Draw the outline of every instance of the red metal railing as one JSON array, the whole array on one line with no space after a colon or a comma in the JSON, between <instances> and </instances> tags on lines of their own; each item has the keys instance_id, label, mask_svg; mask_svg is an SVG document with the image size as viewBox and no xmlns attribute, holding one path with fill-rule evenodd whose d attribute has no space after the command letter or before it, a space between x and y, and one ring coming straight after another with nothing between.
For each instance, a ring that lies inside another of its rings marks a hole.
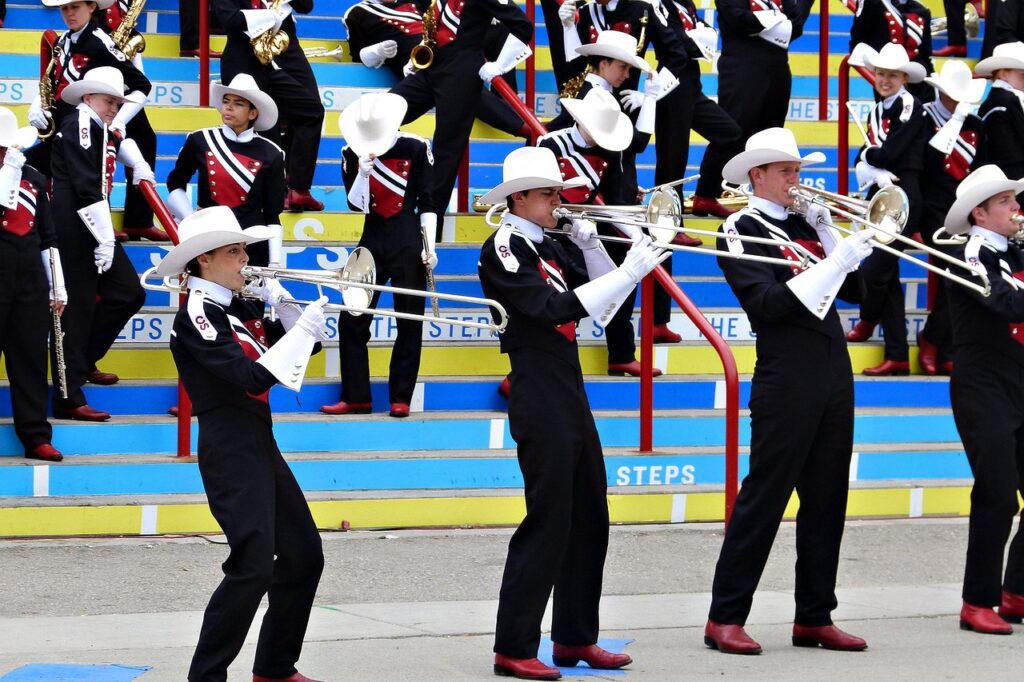
<instances>
[{"instance_id":1,"label":"red metal railing","mask_svg":"<svg viewBox=\"0 0 1024 682\"><path fill-rule=\"evenodd\" d=\"M209 106L210 61L209 32L209 0L199 0L199 46L200 54L199 77L199 98L200 106L204 107Z\"/></svg>"},{"instance_id":2,"label":"red metal railing","mask_svg":"<svg viewBox=\"0 0 1024 682\"><path fill-rule=\"evenodd\" d=\"M848 54L842 60L839 67L838 84L838 97L837 106L838 110L837 163L837 190L839 194L849 194L849 122L847 110L847 105L849 101L850 73L851 68L856 69L858 73L870 83L874 85L874 73L861 66L850 66Z\"/></svg>"}]
</instances>

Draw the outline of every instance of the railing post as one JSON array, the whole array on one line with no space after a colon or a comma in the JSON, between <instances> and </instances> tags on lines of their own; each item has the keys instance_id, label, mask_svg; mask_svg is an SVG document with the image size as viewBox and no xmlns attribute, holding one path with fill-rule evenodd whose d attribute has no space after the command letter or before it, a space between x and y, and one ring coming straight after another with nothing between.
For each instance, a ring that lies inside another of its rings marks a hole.
<instances>
[{"instance_id":1,"label":"railing post","mask_svg":"<svg viewBox=\"0 0 1024 682\"><path fill-rule=\"evenodd\" d=\"M819 7L819 80L818 115L818 121L828 120L828 98L829 58L829 0L821 0Z\"/></svg>"},{"instance_id":2,"label":"railing post","mask_svg":"<svg viewBox=\"0 0 1024 682\"><path fill-rule=\"evenodd\" d=\"M536 37L535 30L530 42L531 54L526 60L525 73L525 103L531 112L536 112L535 80L536 48ZM532 25L536 27L536 3L532 1L526 3L526 13Z\"/></svg>"},{"instance_id":3,"label":"railing post","mask_svg":"<svg viewBox=\"0 0 1024 682\"><path fill-rule=\"evenodd\" d=\"M653 278L648 276L641 281L641 322L640 326L641 348L640 405L640 433L639 452L644 453L649 453L653 451L653 317L654 298Z\"/></svg>"},{"instance_id":4,"label":"railing post","mask_svg":"<svg viewBox=\"0 0 1024 682\"><path fill-rule=\"evenodd\" d=\"M199 100L200 106L205 107L209 106L210 59L209 32L209 0L199 0L199 47L200 53L199 76Z\"/></svg>"},{"instance_id":5,"label":"railing post","mask_svg":"<svg viewBox=\"0 0 1024 682\"><path fill-rule=\"evenodd\" d=\"M839 194L848 195L849 183L849 114L847 110L847 104L849 100L850 72L849 57L847 54L840 63L838 78L837 123L838 127L837 136L837 190Z\"/></svg>"},{"instance_id":6,"label":"railing post","mask_svg":"<svg viewBox=\"0 0 1024 682\"><path fill-rule=\"evenodd\" d=\"M468 212L469 208L468 200L469 188L469 145L467 144L464 154L460 162L457 181L457 211L461 213ZM495 79L496 82L502 79Z\"/></svg>"}]
</instances>

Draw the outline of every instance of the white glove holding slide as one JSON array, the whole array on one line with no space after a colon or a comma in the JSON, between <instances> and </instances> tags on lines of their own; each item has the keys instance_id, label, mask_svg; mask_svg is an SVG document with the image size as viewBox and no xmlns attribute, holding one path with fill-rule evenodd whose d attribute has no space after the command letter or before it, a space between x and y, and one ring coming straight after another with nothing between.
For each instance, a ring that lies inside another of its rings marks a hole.
<instances>
[{"instance_id":1,"label":"white glove holding slide","mask_svg":"<svg viewBox=\"0 0 1024 682\"><path fill-rule=\"evenodd\" d=\"M596 223L590 220L582 219L572 219L568 233L572 242L582 250L586 250L596 248L600 246L600 242L597 238L598 233Z\"/></svg>"},{"instance_id":2,"label":"white glove holding slide","mask_svg":"<svg viewBox=\"0 0 1024 682\"><path fill-rule=\"evenodd\" d=\"M829 259L834 259L844 274L850 273L856 270L864 258L871 254L872 250L871 241L874 235L873 230L867 229L855 233L849 237L839 240L833 252L829 255Z\"/></svg>"},{"instance_id":3,"label":"white glove holding slide","mask_svg":"<svg viewBox=\"0 0 1024 682\"><path fill-rule=\"evenodd\" d=\"M837 244L840 241L833 229L832 214L826 207L816 203L811 203L808 207L805 216L805 220L816 232L823 249L826 256L831 255Z\"/></svg>"},{"instance_id":4,"label":"white glove holding slide","mask_svg":"<svg viewBox=\"0 0 1024 682\"><path fill-rule=\"evenodd\" d=\"M643 235L636 239L619 268L629 275L634 284L638 284L641 280L663 261L667 255L671 253L656 246L648 235Z\"/></svg>"},{"instance_id":5,"label":"white glove holding slide","mask_svg":"<svg viewBox=\"0 0 1024 682\"><path fill-rule=\"evenodd\" d=\"M650 239L645 236L637 240L629 251L622 265L573 290L585 310L601 324L607 324L639 281L671 253L654 247ZM601 251L588 251L583 253L605 253Z\"/></svg>"},{"instance_id":6,"label":"white glove holding slide","mask_svg":"<svg viewBox=\"0 0 1024 682\"><path fill-rule=\"evenodd\" d=\"M856 269L862 259L871 253L871 247L868 243L872 236L870 231L862 231L841 241L830 256L786 282L787 286L806 309L820 319L825 319L845 279L846 275Z\"/></svg>"},{"instance_id":7,"label":"white glove holding slide","mask_svg":"<svg viewBox=\"0 0 1024 682\"><path fill-rule=\"evenodd\" d=\"M317 341L323 341L328 338L328 334L326 324L326 318L324 312L324 306L327 302L327 297L321 296L320 298L306 306L302 313L296 321L295 327L302 330L312 338Z\"/></svg>"},{"instance_id":8,"label":"white glove holding slide","mask_svg":"<svg viewBox=\"0 0 1024 682\"><path fill-rule=\"evenodd\" d=\"M309 305L298 318L294 326L256 362L265 368L285 387L297 392L300 390L311 353L317 341L326 338L325 323L323 306L327 301L326 297L320 297L317 301Z\"/></svg>"}]
</instances>

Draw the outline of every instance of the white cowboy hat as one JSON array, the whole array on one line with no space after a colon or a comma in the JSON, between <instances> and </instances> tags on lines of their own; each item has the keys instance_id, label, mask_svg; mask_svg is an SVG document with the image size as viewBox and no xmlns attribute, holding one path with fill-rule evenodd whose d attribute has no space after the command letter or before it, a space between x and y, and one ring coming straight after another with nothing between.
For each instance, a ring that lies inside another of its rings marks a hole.
<instances>
[{"instance_id":1,"label":"white cowboy hat","mask_svg":"<svg viewBox=\"0 0 1024 682\"><path fill-rule=\"evenodd\" d=\"M59 7L70 4L74 2L85 1L91 1L95 2L100 10L104 10L109 8L114 5L115 0L42 0L42 4L47 7Z\"/></svg>"},{"instance_id":2,"label":"white cowboy hat","mask_svg":"<svg viewBox=\"0 0 1024 682\"><path fill-rule=\"evenodd\" d=\"M249 244L266 240L275 235L274 230L265 226L255 226L242 230L232 210L225 206L214 206L196 211L180 222L178 228L179 242L164 258L156 269L156 275L162 277L175 275L183 272L188 262L200 255L229 244L242 243Z\"/></svg>"},{"instance_id":3,"label":"white cowboy hat","mask_svg":"<svg viewBox=\"0 0 1024 682\"><path fill-rule=\"evenodd\" d=\"M353 102L344 109L339 118L339 127L346 142L358 156L380 155L390 150L408 107L407 101L401 96L390 93L368 93Z\"/></svg>"},{"instance_id":4,"label":"white cowboy hat","mask_svg":"<svg viewBox=\"0 0 1024 682\"><path fill-rule=\"evenodd\" d=\"M777 127L765 129L754 134L747 140L744 151L733 157L723 168L723 178L731 183L742 184L749 182L748 172L754 167L777 162L798 162L805 166L823 162L826 158L822 152L815 152L802 156L798 148L792 131Z\"/></svg>"},{"instance_id":5,"label":"white cowboy hat","mask_svg":"<svg viewBox=\"0 0 1024 682\"><path fill-rule=\"evenodd\" d=\"M278 107L272 98L261 90L252 76L245 73L239 73L226 85L211 81L210 92L210 100L219 111L225 94L234 94L250 102L257 111L258 115L254 122L254 128L258 131L268 130L276 124L278 117Z\"/></svg>"},{"instance_id":6,"label":"white cowboy hat","mask_svg":"<svg viewBox=\"0 0 1024 682\"><path fill-rule=\"evenodd\" d=\"M964 62L955 60L947 60L938 73L925 78L925 82L933 86L949 97L958 102L964 102L974 104L982 100L987 84L984 79L974 79L970 68Z\"/></svg>"},{"instance_id":7,"label":"white cowboy hat","mask_svg":"<svg viewBox=\"0 0 1024 682\"><path fill-rule=\"evenodd\" d=\"M584 177L576 177L564 182L556 157L552 151L543 147L521 147L510 153L505 159L503 165L503 182L495 187L480 198L480 203L491 204L502 202L511 194L538 188L553 188L562 189L582 186L587 183Z\"/></svg>"},{"instance_id":8,"label":"white cowboy hat","mask_svg":"<svg viewBox=\"0 0 1024 682\"><path fill-rule=\"evenodd\" d=\"M923 81L927 74L925 67L919 63L911 61L904 46L893 43L887 43L878 51L863 43L856 46L851 54L851 63L855 63L854 54L857 58L856 61L871 69L879 68L902 72L908 75L909 82L916 83Z\"/></svg>"},{"instance_id":9,"label":"white cowboy hat","mask_svg":"<svg viewBox=\"0 0 1024 682\"><path fill-rule=\"evenodd\" d=\"M69 104L76 105L80 103L85 95L98 94L109 95L121 99L125 98L125 87L122 73L117 68L104 66L92 69L86 72L83 78L66 86L62 92L61 99Z\"/></svg>"},{"instance_id":10,"label":"white cowboy hat","mask_svg":"<svg viewBox=\"0 0 1024 682\"><path fill-rule=\"evenodd\" d=\"M992 196L1011 190L1016 193L1024 192L1024 178L1017 180L1010 180L999 167L993 164L987 164L977 169L961 181L956 191L956 199L946 216L944 228L950 235L959 235L967 233L971 227L971 211Z\"/></svg>"},{"instance_id":11,"label":"white cowboy hat","mask_svg":"<svg viewBox=\"0 0 1024 682\"><path fill-rule=\"evenodd\" d=\"M1017 41L1001 44L995 47L991 56L980 61L975 66L974 73L980 76L990 77L997 69L1015 69L1024 70L1024 42Z\"/></svg>"},{"instance_id":12,"label":"white cowboy hat","mask_svg":"<svg viewBox=\"0 0 1024 682\"><path fill-rule=\"evenodd\" d=\"M0 107L0 147L6 148L15 146L24 149L29 147L35 142L37 135L34 127L28 126L19 128L15 114L6 107Z\"/></svg>"},{"instance_id":13,"label":"white cowboy hat","mask_svg":"<svg viewBox=\"0 0 1024 682\"><path fill-rule=\"evenodd\" d=\"M638 41L631 35L624 32L612 30L604 30L598 36L596 42L579 46L575 48L576 53L583 56L593 56L618 60L626 63L645 72L651 72L651 66L637 54L638 48Z\"/></svg>"},{"instance_id":14,"label":"white cowboy hat","mask_svg":"<svg viewBox=\"0 0 1024 682\"><path fill-rule=\"evenodd\" d=\"M563 107L572 115L579 127L585 130L599 147L614 152L624 150L632 141L633 125L629 118L624 114L614 96L601 88L594 87L582 99L564 98L560 100Z\"/></svg>"}]
</instances>

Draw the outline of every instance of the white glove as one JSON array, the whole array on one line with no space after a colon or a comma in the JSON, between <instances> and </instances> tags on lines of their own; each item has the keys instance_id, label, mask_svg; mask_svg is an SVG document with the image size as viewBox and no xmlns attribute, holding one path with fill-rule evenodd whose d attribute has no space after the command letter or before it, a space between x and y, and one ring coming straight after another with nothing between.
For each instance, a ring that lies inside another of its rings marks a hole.
<instances>
[{"instance_id":1,"label":"white glove","mask_svg":"<svg viewBox=\"0 0 1024 682\"><path fill-rule=\"evenodd\" d=\"M402 71L403 75L407 77L414 73L415 70L411 60L408 60L404 66Z\"/></svg>"},{"instance_id":2,"label":"white glove","mask_svg":"<svg viewBox=\"0 0 1024 682\"><path fill-rule=\"evenodd\" d=\"M862 260L872 253L872 247L870 242L874 235L872 230L866 229L855 233L848 237L840 240L833 251L829 256L845 274L855 271Z\"/></svg>"},{"instance_id":3,"label":"white glove","mask_svg":"<svg viewBox=\"0 0 1024 682\"><path fill-rule=\"evenodd\" d=\"M481 79L488 85L495 78L513 69L522 61L531 55L533 50L527 44L510 34L506 39L498 55L494 61L483 64L478 73Z\"/></svg>"},{"instance_id":4,"label":"white glove","mask_svg":"<svg viewBox=\"0 0 1024 682\"><path fill-rule=\"evenodd\" d=\"M142 181L147 180L155 185L156 180L154 172L148 163L144 161L139 161L132 169L132 184L137 186Z\"/></svg>"},{"instance_id":5,"label":"white glove","mask_svg":"<svg viewBox=\"0 0 1024 682\"><path fill-rule=\"evenodd\" d=\"M126 126L123 121L119 121L115 118L107 127L112 135L119 138L124 139L126 138Z\"/></svg>"},{"instance_id":6,"label":"white glove","mask_svg":"<svg viewBox=\"0 0 1024 682\"><path fill-rule=\"evenodd\" d=\"M660 99L662 92L662 87L658 78L651 74L645 81L643 92L644 96L651 99L656 100Z\"/></svg>"},{"instance_id":7,"label":"white glove","mask_svg":"<svg viewBox=\"0 0 1024 682\"><path fill-rule=\"evenodd\" d=\"M478 74L485 84L489 86L493 79L501 76L504 72L498 64L499 63L493 61L484 63L479 70Z\"/></svg>"},{"instance_id":8,"label":"white glove","mask_svg":"<svg viewBox=\"0 0 1024 682\"><path fill-rule=\"evenodd\" d=\"M831 212L824 206L813 201L807 208L805 216L806 221L810 226L816 230L820 230L822 226L832 225L832 219Z\"/></svg>"},{"instance_id":9,"label":"white glove","mask_svg":"<svg viewBox=\"0 0 1024 682\"><path fill-rule=\"evenodd\" d=\"M575 26L576 10L575 0L564 0L559 9L558 16L561 23L564 28L571 28Z\"/></svg>"},{"instance_id":10,"label":"white glove","mask_svg":"<svg viewBox=\"0 0 1024 682\"><path fill-rule=\"evenodd\" d=\"M277 306L282 299L291 298L290 294L283 286L278 279L271 277L258 277L249 281L245 286L242 293L260 300L273 306Z\"/></svg>"},{"instance_id":11,"label":"white glove","mask_svg":"<svg viewBox=\"0 0 1024 682\"><path fill-rule=\"evenodd\" d=\"M397 53L397 42L394 40L386 40L361 49L359 53L360 61L366 66L373 68L377 68L383 64L387 59L394 57Z\"/></svg>"},{"instance_id":12,"label":"white glove","mask_svg":"<svg viewBox=\"0 0 1024 682\"><path fill-rule=\"evenodd\" d=\"M784 49L787 49L791 40L793 24L787 17L770 27L763 30L757 35L761 38Z\"/></svg>"},{"instance_id":13,"label":"white glove","mask_svg":"<svg viewBox=\"0 0 1024 682\"><path fill-rule=\"evenodd\" d=\"M40 252L42 264L46 275L50 294L50 300L63 305L67 303L68 299L60 256L59 250L55 247L51 247ZM53 261L54 268L51 268L50 257L52 251L53 257Z\"/></svg>"},{"instance_id":14,"label":"white glove","mask_svg":"<svg viewBox=\"0 0 1024 682\"><path fill-rule=\"evenodd\" d=\"M20 170L23 166L25 162L25 157L21 150L15 147L7 147L6 153L2 164L15 170Z\"/></svg>"},{"instance_id":15,"label":"white glove","mask_svg":"<svg viewBox=\"0 0 1024 682\"><path fill-rule=\"evenodd\" d=\"M881 169L875 178L875 184L880 189L893 185L898 178L895 174L887 170Z\"/></svg>"},{"instance_id":16,"label":"white glove","mask_svg":"<svg viewBox=\"0 0 1024 682\"><path fill-rule=\"evenodd\" d=\"M974 105L968 102L959 102L955 108L951 118L962 122L966 120L967 116L973 112Z\"/></svg>"},{"instance_id":17,"label":"white glove","mask_svg":"<svg viewBox=\"0 0 1024 682\"><path fill-rule=\"evenodd\" d=\"M627 112L632 112L640 108L644 101L644 96L640 91L626 89L620 92L620 101L623 109Z\"/></svg>"},{"instance_id":18,"label":"white glove","mask_svg":"<svg viewBox=\"0 0 1024 682\"><path fill-rule=\"evenodd\" d=\"M374 166L374 160L368 155L359 157L358 164L358 173L365 178L369 177Z\"/></svg>"},{"instance_id":19,"label":"white glove","mask_svg":"<svg viewBox=\"0 0 1024 682\"><path fill-rule=\"evenodd\" d=\"M633 245L627 253L625 258L619 269L626 273L632 280L634 284L638 283L658 265L664 259L666 252L654 244L649 236L643 235L634 240Z\"/></svg>"},{"instance_id":20,"label":"white glove","mask_svg":"<svg viewBox=\"0 0 1024 682\"><path fill-rule=\"evenodd\" d=\"M134 91L129 93L108 128L122 139L126 137L126 126L144 107L146 100L146 95L139 91Z\"/></svg>"},{"instance_id":21,"label":"white glove","mask_svg":"<svg viewBox=\"0 0 1024 682\"><path fill-rule=\"evenodd\" d=\"M191 201L184 189L179 188L170 192L165 203L172 214L176 221L180 222L186 217L190 215L194 212Z\"/></svg>"},{"instance_id":22,"label":"white glove","mask_svg":"<svg viewBox=\"0 0 1024 682\"><path fill-rule=\"evenodd\" d=\"M323 308L327 301L326 297L322 296L312 303L306 306L302 313L296 321L295 326L303 331L315 340L322 341L326 340L328 336L326 325L326 320Z\"/></svg>"},{"instance_id":23,"label":"white glove","mask_svg":"<svg viewBox=\"0 0 1024 682\"><path fill-rule=\"evenodd\" d=\"M424 265L432 270L436 267L438 260L435 246L437 222L437 214L428 212L420 215L420 219L421 233L424 247L421 251L421 258Z\"/></svg>"},{"instance_id":24,"label":"white glove","mask_svg":"<svg viewBox=\"0 0 1024 682\"><path fill-rule=\"evenodd\" d=\"M108 271L111 268L114 257L115 241L106 241L98 244L94 250L94 261L96 266L101 273Z\"/></svg>"},{"instance_id":25,"label":"white glove","mask_svg":"<svg viewBox=\"0 0 1024 682\"><path fill-rule=\"evenodd\" d=\"M708 61L712 61L717 51L718 37L717 31L712 27L705 24L700 24L685 33L691 39L702 53L702 58Z\"/></svg>"},{"instance_id":26,"label":"white glove","mask_svg":"<svg viewBox=\"0 0 1024 682\"><path fill-rule=\"evenodd\" d=\"M37 95L30 106L28 113L28 121L32 126L41 131L49 127L52 117L52 113L44 109L42 106L40 97Z\"/></svg>"},{"instance_id":27,"label":"white glove","mask_svg":"<svg viewBox=\"0 0 1024 682\"><path fill-rule=\"evenodd\" d=\"M572 242L582 250L586 250L596 248L600 246L600 241L597 237L597 226L593 221L584 219L572 219L568 233Z\"/></svg>"}]
</instances>

